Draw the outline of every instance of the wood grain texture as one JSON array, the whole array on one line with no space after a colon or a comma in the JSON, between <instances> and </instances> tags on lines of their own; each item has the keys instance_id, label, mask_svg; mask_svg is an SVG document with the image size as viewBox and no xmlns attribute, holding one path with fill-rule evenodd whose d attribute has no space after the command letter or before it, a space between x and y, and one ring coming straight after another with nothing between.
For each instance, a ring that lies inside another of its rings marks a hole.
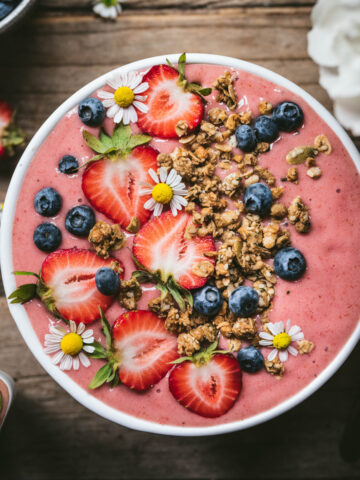
<instances>
[{"instance_id":1,"label":"wood grain texture","mask_svg":"<svg viewBox=\"0 0 360 480\"><path fill-rule=\"evenodd\" d=\"M203 479L289 480L308 479L350 480L359 478L360 462L344 463L339 453L338 446L346 420L358 395L359 379L360 347L356 349L341 370L316 394L299 406L279 418L247 431L209 438L182 438L158 436L128 430L97 417L75 401L46 374L25 345L11 318L0 290L0 368L7 371L15 378L18 394L7 423L0 436L0 480L28 480ZM58 105L88 81L117 66L148 56L183 51L218 53L252 61L278 72L302 86L330 110L331 102L318 83L318 69L308 57L306 50L306 34L310 27L310 11L314 1L206 0L128 0L124 5L124 12L116 22L105 22L91 15L91 0L39 0L38 8L32 18L18 30L6 37L6 49L0 48L0 96L12 101L17 108L19 123L31 136ZM3 197L16 161L7 160L0 164L0 202Z\"/></svg>"}]
</instances>

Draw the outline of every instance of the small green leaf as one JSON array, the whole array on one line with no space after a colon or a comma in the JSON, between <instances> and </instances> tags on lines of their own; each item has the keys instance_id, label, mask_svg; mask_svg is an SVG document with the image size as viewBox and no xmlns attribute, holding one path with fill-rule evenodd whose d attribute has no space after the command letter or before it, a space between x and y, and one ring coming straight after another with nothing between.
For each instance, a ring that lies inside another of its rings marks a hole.
<instances>
[{"instance_id":1,"label":"small green leaf","mask_svg":"<svg viewBox=\"0 0 360 480\"><path fill-rule=\"evenodd\" d=\"M114 378L111 385L113 388L117 386L120 382L120 379L118 373Z\"/></svg>"},{"instance_id":2,"label":"small green leaf","mask_svg":"<svg viewBox=\"0 0 360 480\"><path fill-rule=\"evenodd\" d=\"M92 358L104 359L108 356L106 351L105 349L99 342L95 341L93 343L88 346L92 346L96 349L91 353L88 353L88 356Z\"/></svg>"},{"instance_id":3,"label":"small green leaf","mask_svg":"<svg viewBox=\"0 0 360 480\"><path fill-rule=\"evenodd\" d=\"M139 283L151 283L153 279L150 273L147 272L142 270L137 270L132 273L132 277L136 279Z\"/></svg>"},{"instance_id":4,"label":"small green leaf","mask_svg":"<svg viewBox=\"0 0 360 480\"><path fill-rule=\"evenodd\" d=\"M103 154L106 152L107 148L101 141L88 131L87 130L83 130L82 135L83 133L83 137L87 144L91 149L97 153Z\"/></svg>"},{"instance_id":5,"label":"small green leaf","mask_svg":"<svg viewBox=\"0 0 360 480\"><path fill-rule=\"evenodd\" d=\"M23 304L29 301L35 297L36 295L37 285L35 284L24 284L19 287L13 292L9 295L8 299L11 300L11 303L14 304L18 303Z\"/></svg>"},{"instance_id":6,"label":"small green leaf","mask_svg":"<svg viewBox=\"0 0 360 480\"><path fill-rule=\"evenodd\" d=\"M178 71L180 75L181 79L185 79L185 73L186 57L186 53L184 53L179 57L178 62Z\"/></svg>"},{"instance_id":7,"label":"small green leaf","mask_svg":"<svg viewBox=\"0 0 360 480\"><path fill-rule=\"evenodd\" d=\"M126 149L129 151L133 150L135 147L149 143L152 139L152 137L147 135L137 134L132 136L131 137L127 145Z\"/></svg>"},{"instance_id":8,"label":"small green leaf","mask_svg":"<svg viewBox=\"0 0 360 480\"><path fill-rule=\"evenodd\" d=\"M90 389L95 389L99 387L104 384L107 380L113 373L113 367L111 363L107 363L101 367L97 372L91 381L88 387Z\"/></svg>"},{"instance_id":9,"label":"small green leaf","mask_svg":"<svg viewBox=\"0 0 360 480\"><path fill-rule=\"evenodd\" d=\"M115 377L116 371L116 370L113 369L112 373L109 376L106 381L106 383L114 382L113 381Z\"/></svg>"},{"instance_id":10,"label":"small green leaf","mask_svg":"<svg viewBox=\"0 0 360 480\"><path fill-rule=\"evenodd\" d=\"M106 133L103 128L101 128L99 136L99 140L103 143L104 146L108 148L113 147L113 145L111 137L108 135Z\"/></svg>"},{"instance_id":11,"label":"small green leaf","mask_svg":"<svg viewBox=\"0 0 360 480\"><path fill-rule=\"evenodd\" d=\"M211 94L212 92L212 88L202 88L197 92L200 94L204 96L207 96Z\"/></svg>"},{"instance_id":12,"label":"small green leaf","mask_svg":"<svg viewBox=\"0 0 360 480\"><path fill-rule=\"evenodd\" d=\"M34 276L39 279L40 277L39 275L33 272L23 271L14 271L13 274L15 275L22 276L20 275L29 276Z\"/></svg>"},{"instance_id":13,"label":"small green leaf","mask_svg":"<svg viewBox=\"0 0 360 480\"><path fill-rule=\"evenodd\" d=\"M171 63L169 59L166 59L167 64L172 68L175 70L176 70L176 69L172 63Z\"/></svg>"},{"instance_id":14,"label":"small green leaf","mask_svg":"<svg viewBox=\"0 0 360 480\"><path fill-rule=\"evenodd\" d=\"M131 134L131 129L129 125L125 125L121 123L115 127L113 132L112 141L113 146L118 150L125 151L127 150L127 146L130 140Z\"/></svg>"},{"instance_id":15,"label":"small green leaf","mask_svg":"<svg viewBox=\"0 0 360 480\"><path fill-rule=\"evenodd\" d=\"M166 285L162 282L158 282L156 285L156 287L161 293L161 300L163 300L169 292L169 291Z\"/></svg>"},{"instance_id":16,"label":"small green leaf","mask_svg":"<svg viewBox=\"0 0 360 480\"><path fill-rule=\"evenodd\" d=\"M188 356L183 356L185 357L181 357L173 361L168 363L169 364L178 364L182 363L186 361L192 361L192 357Z\"/></svg>"},{"instance_id":17,"label":"small green leaf","mask_svg":"<svg viewBox=\"0 0 360 480\"><path fill-rule=\"evenodd\" d=\"M99 307L101 323L102 325L103 331L106 341L106 349L109 353L112 349L112 344L111 329L109 324L105 316L101 307Z\"/></svg>"},{"instance_id":18,"label":"small green leaf","mask_svg":"<svg viewBox=\"0 0 360 480\"><path fill-rule=\"evenodd\" d=\"M184 300L182 296L178 290L174 286L171 282L168 282L167 285L166 284L168 290L178 305L181 311L184 312L186 309L186 305Z\"/></svg>"}]
</instances>

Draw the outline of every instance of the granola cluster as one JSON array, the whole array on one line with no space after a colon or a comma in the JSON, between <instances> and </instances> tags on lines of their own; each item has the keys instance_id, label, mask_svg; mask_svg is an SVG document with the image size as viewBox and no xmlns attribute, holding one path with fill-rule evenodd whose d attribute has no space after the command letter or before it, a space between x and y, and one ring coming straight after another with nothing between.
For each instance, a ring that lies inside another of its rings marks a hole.
<instances>
[{"instance_id":1,"label":"granola cluster","mask_svg":"<svg viewBox=\"0 0 360 480\"><path fill-rule=\"evenodd\" d=\"M106 259L110 257L110 252L113 250L117 250L122 249L126 242L126 238L119 224L113 224L111 225L103 221L98 221L94 226L89 233L88 240L91 244L95 250L96 254Z\"/></svg>"}]
</instances>

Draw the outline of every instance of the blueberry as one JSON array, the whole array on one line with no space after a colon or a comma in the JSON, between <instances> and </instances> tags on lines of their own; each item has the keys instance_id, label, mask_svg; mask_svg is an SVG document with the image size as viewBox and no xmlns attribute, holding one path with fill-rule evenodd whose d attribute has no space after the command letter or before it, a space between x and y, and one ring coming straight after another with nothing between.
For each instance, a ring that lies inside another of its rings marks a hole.
<instances>
[{"instance_id":1,"label":"blueberry","mask_svg":"<svg viewBox=\"0 0 360 480\"><path fill-rule=\"evenodd\" d=\"M13 5L11 2L5 1L0 1L0 21L10 14L13 9L14 9L16 5L15 2Z\"/></svg>"},{"instance_id":2,"label":"blueberry","mask_svg":"<svg viewBox=\"0 0 360 480\"><path fill-rule=\"evenodd\" d=\"M235 134L237 143L239 148L245 152L250 152L254 150L257 144L257 140L255 132L251 126L247 125L240 125L236 130Z\"/></svg>"},{"instance_id":3,"label":"blueberry","mask_svg":"<svg viewBox=\"0 0 360 480\"><path fill-rule=\"evenodd\" d=\"M274 258L274 269L276 274L281 278L285 280L290 280L290 281L299 279L304 273L306 269L306 261L302 253L298 249L291 247L286 247L278 251Z\"/></svg>"},{"instance_id":4,"label":"blueberry","mask_svg":"<svg viewBox=\"0 0 360 480\"><path fill-rule=\"evenodd\" d=\"M236 315L242 317L249 317L253 315L256 311L258 306L259 301L259 297L258 292L254 289L248 286L240 286L233 291L230 295L228 304L231 311Z\"/></svg>"},{"instance_id":5,"label":"blueberry","mask_svg":"<svg viewBox=\"0 0 360 480\"><path fill-rule=\"evenodd\" d=\"M88 206L76 206L69 210L66 216L65 221L65 226L68 231L74 235L79 236L87 236L92 228L96 224L95 215L92 209Z\"/></svg>"},{"instance_id":6,"label":"blueberry","mask_svg":"<svg viewBox=\"0 0 360 480\"><path fill-rule=\"evenodd\" d=\"M261 215L266 215L270 211L273 201L272 194L270 188L266 185L262 183L256 183L249 186L246 190L244 196L244 202L247 209L250 213Z\"/></svg>"},{"instance_id":7,"label":"blueberry","mask_svg":"<svg viewBox=\"0 0 360 480\"><path fill-rule=\"evenodd\" d=\"M68 175L71 174L76 173L78 170L79 165L77 160L74 156L70 155L64 155L60 161L58 166L60 171L61 172Z\"/></svg>"},{"instance_id":8,"label":"blueberry","mask_svg":"<svg viewBox=\"0 0 360 480\"><path fill-rule=\"evenodd\" d=\"M211 316L216 315L220 310L222 306L223 302L223 298L220 291L216 287L212 286L206 286L198 290L193 293L194 309L199 313L204 315Z\"/></svg>"},{"instance_id":9,"label":"blueberry","mask_svg":"<svg viewBox=\"0 0 360 480\"><path fill-rule=\"evenodd\" d=\"M262 354L258 349L253 346L249 346L241 349L238 353L237 358L239 363L242 370L249 373L254 373L260 370L264 365L264 358Z\"/></svg>"},{"instance_id":10,"label":"blueberry","mask_svg":"<svg viewBox=\"0 0 360 480\"><path fill-rule=\"evenodd\" d=\"M293 102L288 101L284 101L275 106L272 117L281 131L290 132L297 129L302 125L304 117L303 112L300 106Z\"/></svg>"},{"instance_id":11,"label":"blueberry","mask_svg":"<svg viewBox=\"0 0 360 480\"><path fill-rule=\"evenodd\" d=\"M277 138L279 134L278 127L274 120L267 116L263 115L256 118L254 125L254 130L256 134L258 141L263 142L271 143Z\"/></svg>"},{"instance_id":12,"label":"blueberry","mask_svg":"<svg viewBox=\"0 0 360 480\"><path fill-rule=\"evenodd\" d=\"M114 270L107 267L103 267L96 271L95 278L96 286L100 293L108 296L113 295L117 293L120 287L120 280L118 274L116 274Z\"/></svg>"},{"instance_id":13,"label":"blueberry","mask_svg":"<svg viewBox=\"0 0 360 480\"><path fill-rule=\"evenodd\" d=\"M39 214L44 216L49 217L56 215L60 210L62 206L62 199L59 193L54 189L50 187L46 187L48 188L44 188L37 193L34 199L34 205L35 209Z\"/></svg>"},{"instance_id":14,"label":"blueberry","mask_svg":"<svg viewBox=\"0 0 360 480\"><path fill-rule=\"evenodd\" d=\"M33 240L36 246L41 250L47 252L51 252L57 249L61 243L62 237L61 232L57 226L51 223L43 223L38 225L34 232L33 236Z\"/></svg>"},{"instance_id":15,"label":"blueberry","mask_svg":"<svg viewBox=\"0 0 360 480\"><path fill-rule=\"evenodd\" d=\"M100 100L90 97L82 101L79 105L78 110L78 114L81 120L85 125L93 127L99 126L103 121L105 117L105 108Z\"/></svg>"}]
</instances>

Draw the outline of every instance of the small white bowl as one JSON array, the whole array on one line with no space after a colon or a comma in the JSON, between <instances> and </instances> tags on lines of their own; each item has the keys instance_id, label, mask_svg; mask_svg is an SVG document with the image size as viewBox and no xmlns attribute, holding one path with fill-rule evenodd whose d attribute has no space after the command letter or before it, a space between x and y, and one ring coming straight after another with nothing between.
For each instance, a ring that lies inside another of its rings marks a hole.
<instances>
[{"instance_id":1,"label":"small white bowl","mask_svg":"<svg viewBox=\"0 0 360 480\"><path fill-rule=\"evenodd\" d=\"M4 424L7 416L9 412L14 396L14 382L10 376L1 370L0 371L0 381L2 381L5 385L8 391L8 402L6 407L5 414L3 417L2 422L0 419L0 431Z\"/></svg>"},{"instance_id":2,"label":"small white bowl","mask_svg":"<svg viewBox=\"0 0 360 480\"><path fill-rule=\"evenodd\" d=\"M9 30L22 20L25 16L31 9L34 5L37 0L21 0L21 2L5 17L0 21L0 34Z\"/></svg>"},{"instance_id":3,"label":"small white bowl","mask_svg":"<svg viewBox=\"0 0 360 480\"><path fill-rule=\"evenodd\" d=\"M9 304L10 311L26 343L43 368L71 395L79 402L92 411L114 422L133 429L162 434L182 436L196 436L220 434L243 429L262 423L283 413L300 403L322 386L338 369L350 354L360 338L360 323L332 362L309 384L290 398L268 410L243 420L208 427L187 427L164 425L134 417L117 410L103 403L81 387L65 373L52 364L49 356L45 354L36 334L32 327L24 307L19 304ZM176 64L180 54L173 54L145 59L123 66L96 79L79 90L61 105L45 122L33 137L20 160L14 173L6 196L1 229L1 268L5 290L7 297L16 287L13 274L12 253L12 226L17 200L24 176L34 155L42 143L63 116L85 98L104 85L109 76L116 71L123 73L138 69L146 69L156 64L166 63L166 57ZM313 108L339 137L360 172L360 155L349 137L331 114L316 100L298 86L281 76L257 65L229 57L205 54L187 54L187 63L213 64L236 68L257 75L286 88L298 95Z\"/></svg>"}]
</instances>

